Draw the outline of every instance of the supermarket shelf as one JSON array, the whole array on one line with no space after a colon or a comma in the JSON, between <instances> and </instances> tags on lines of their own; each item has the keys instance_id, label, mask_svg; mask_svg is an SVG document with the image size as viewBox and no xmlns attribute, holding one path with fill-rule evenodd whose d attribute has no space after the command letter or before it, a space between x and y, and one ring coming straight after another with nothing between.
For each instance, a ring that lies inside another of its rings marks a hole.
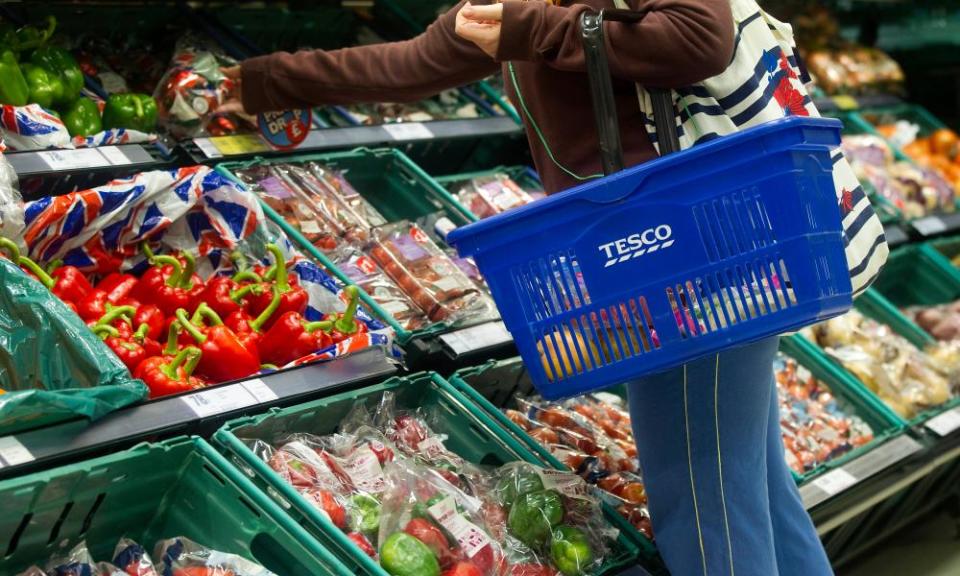
<instances>
[{"instance_id":1,"label":"supermarket shelf","mask_svg":"<svg viewBox=\"0 0 960 576\"><path fill-rule=\"evenodd\" d=\"M158 145L127 144L123 145L73 149L14 152L5 153L4 157L9 161L20 178L42 176L63 175L73 173L107 172L134 169L142 170L168 164L172 158Z\"/></svg>"},{"instance_id":2,"label":"supermarket shelf","mask_svg":"<svg viewBox=\"0 0 960 576\"><path fill-rule=\"evenodd\" d=\"M484 363L490 360L497 360L515 357L518 353L514 342L502 321L493 321L438 334L427 334L416 336L408 342L405 347L408 353L406 360L410 370L432 370L443 373L451 373L457 370Z\"/></svg>"},{"instance_id":3,"label":"supermarket shelf","mask_svg":"<svg viewBox=\"0 0 960 576\"><path fill-rule=\"evenodd\" d=\"M518 135L522 128L508 116L465 120L445 120L422 123L416 122L369 126L361 126L313 130L304 142L296 149L296 153L302 153L387 144L399 144ZM208 163L224 159L239 160L260 156L281 155L285 152L273 150L257 134L205 138L197 138L182 144L196 163Z\"/></svg>"},{"instance_id":4,"label":"supermarket shelf","mask_svg":"<svg viewBox=\"0 0 960 576\"><path fill-rule=\"evenodd\" d=\"M372 384L394 374L397 368L379 348L372 348L327 363L313 364L177 396L165 398L119 410L92 424L85 420L76 420L62 424L0 438L0 478L9 477L72 460L134 445L138 442L187 434L209 436L228 420L272 407L298 403L332 389L340 390Z\"/></svg>"},{"instance_id":5,"label":"supermarket shelf","mask_svg":"<svg viewBox=\"0 0 960 576\"><path fill-rule=\"evenodd\" d=\"M804 507L809 510L839 494L867 480L886 469L922 451L923 446L910 436L902 435L895 438L851 461L822 475L799 488Z\"/></svg>"},{"instance_id":6,"label":"supermarket shelf","mask_svg":"<svg viewBox=\"0 0 960 576\"><path fill-rule=\"evenodd\" d=\"M960 212L945 214L937 214L928 216L911 221L909 225L913 234L924 240L936 237L960 233Z\"/></svg>"}]
</instances>

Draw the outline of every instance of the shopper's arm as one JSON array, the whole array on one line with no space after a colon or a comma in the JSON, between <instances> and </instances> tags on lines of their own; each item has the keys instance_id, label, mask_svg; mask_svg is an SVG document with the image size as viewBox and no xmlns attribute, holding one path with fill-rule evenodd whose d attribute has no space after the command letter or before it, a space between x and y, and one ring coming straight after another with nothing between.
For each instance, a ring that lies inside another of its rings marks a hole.
<instances>
[{"instance_id":1,"label":"shopper's arm","mask_svg":"<svg viewBox=\"0 0 960 576\"><path fill-rule=\"evenodd\" d=\"M432 24L424 33L410 40L329 51L316 50L293 53L280 52L243 61L241 69L241 88L243 106L248 113L328 104L343 104L380 101L397 102L414 101L488 76L499 69L499 65L472 43L455 35L455 18L463 0Z\"/></svg>"},{"instance_id":2,"label":"shopper's arm","mask_svg":"<svg viewBox=\"0 0 960 576\"><path fill-rule=\"evenodd\" d=\"M729 65L733 53L734 27L729 0L641 0L633 6L648 13L643 20L634 24L607 21L604 28L611 73L617 77L656 87L678 87L697 82L720 73ZM503 6L501 39L497 56L498 60L538 61L560 70L583 71L585 67L580 30L580 16L590 6L578 5L567 7L552 6L545 2L505 2Z\"/></svg>"}]
</instances>

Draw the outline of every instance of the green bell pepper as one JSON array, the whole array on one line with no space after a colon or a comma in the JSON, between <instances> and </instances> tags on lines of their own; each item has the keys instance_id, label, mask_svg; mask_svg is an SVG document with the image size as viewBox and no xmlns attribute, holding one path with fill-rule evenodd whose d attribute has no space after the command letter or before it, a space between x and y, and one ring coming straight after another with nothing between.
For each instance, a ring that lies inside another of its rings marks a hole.
<instances>
[{"instance_id":1,"label":"green bell pepper","mask_svg":"<svg viewBox=\"0 0 960 576\"><path fill-rule=\"evenodd\" d=\"M74 103L64 110L63 122L71 136L87 136L95 134L102 131L102 127L100 115L97 104L88 98L79 98Z\"/></svg>"},{"instance_id":2,"label":"green bell pepper","mask_svg":"<svg viewBox=\"0 0 960 576\"><path fill-rule=\"evenodd\" d=\"M379 530L381 505L377 499L369 495L363 494L356 494L347 499L346 506L349 518L348 522L351 530L368 534L375 533Z\"/></svg>"},{"instance_id":3,"label":"green bell pepper","mask_svg":"<svg viewBox=\"0 0 960 576\"><path fill-rule=\"evenodd\" d=\"M144 94L128 93L110 95L107 100L103 115L103 124L105 128L123 128L136 130L146 133L154 132L157 120L157 105L152 96Z\"/></svg>"},{"instance_id":4,"label":"green bell pepper","mask_svg":"<svg viewBox=\"0 0 960 576\"><path fill-rule=\"evenodd\" d=\"M57 75L63 84L63 92L61 97L54 101L54 105L64 105L73 103L79 96L84 84L83 74L78 64L74 58L66 49L50 46L44 46L34 51L31 57L31 62L35 65Z\"/></svg>"},{"instance_id":5,"label":"green bell pepper","mask_svg":"<svg viewBox=\"0 0 960 576\"><path fill-rule=\"evenodd\" d=\"M10 47L19 52L22 52L35 49L45 45L53 35L57 25L57 19L52 15L47 17L47 23L46 28L42 30L34 26L30 25L22 27L16 32L15 37L7 37L7 41L11 43Z\"/></svg>"},{"instance_id":6,"label":"green bell pepper","mask_svg":"<svg viewBox=\"0 0 960 576\"><path fill-rule=\"evenodd\" d=\"M29 89L29 102L38 104L45 108L51 108L54 102L62 100L63 96L63 85L58 75L52 73L45 69L29 63L24 63L21 67Z\"/></svg>"},{"instance_id":7,"label":"green bell pepper","mask_svg":"<svg viewBox=\"0 0 960 576\"><path fill-rule=\"evenodd\" d=\"M390 574L394 576L440 576L441 572L437 557L428 546L416 538L403 532L397 532L387 538L380 549L380 558L381 566Z\"/></svg>"},{"instance_id":8,"label":"green bell pepper","mask_svg":"<svg viewBox=\"0 0 960 576\"><path fill-rule=\"evenodd\" d=\"M17 106L22 106L27 104L29 100L29 89L27 83L14 55L11 50L4 50L0 52L0 104L5 104Z\"/></svg>"},{"instance_id":9,"label":"green bell pepper","mask_svg":"<svg viewBox=\"0 0 960 576\"><path fill-rule=\"evenodd\" d=\"M565 525L554 529L551 547L551 558L556 568L566 576L580 576L586 574L594 560L594 554L587 535L580 529Z\"/></svg>"},{"instance_id":10,"label":"green bell pepper","mask_svg":"<svg viewBox=\"0 0 960 576\"><path fill-rule=\"evenodd\" d=\"M534 470L524 467L516 467L509 470L505 475L500 478L495 487L495 495L498 502L501 506L509 507L521 496L528 493L543 490L544 486L541 478Z\"/></svg>"},{"instance_id":11,"label":"green bell pepper","mask_svg":"<svg viewBox=\"0 0 960 576\"><path fill-rule=\"evenodd\" d=\"M544 544L551 534L553 528L563 520L564 514L563 502L560 494L554 490L542 490L522 495L515 501L509 512L507 525L510 532L523 543L533 548L537 548Z\"/></svg>"}]
</instances>

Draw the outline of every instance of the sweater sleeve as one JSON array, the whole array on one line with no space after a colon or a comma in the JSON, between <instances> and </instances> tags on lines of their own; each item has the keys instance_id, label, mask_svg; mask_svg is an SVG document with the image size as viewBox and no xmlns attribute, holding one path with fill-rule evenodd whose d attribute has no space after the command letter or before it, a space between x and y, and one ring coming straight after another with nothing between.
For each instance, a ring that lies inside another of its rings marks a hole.
<instances>
[{"instance_id":1,"label":"sweater sleeve","mask_svg":"<svg viewBox=\"0 0 960 576\"><path fill-rule=\"evenodd\" d=\"M243 104L248 113L331 104L344 104L368 102L406 102L419 100L458 86L487 77L499 69L499 65L474 44L460 38L455 32L456 13L467 0L463 0L437 20L422 34L410 40L341 49L332 51L306 50L294 53L280 52L243 61L241 68L241 87Z\"/></svg>"},{"instance_id":2,"label":"sweater sleeve","mask_svg":"<svg viewBox=\"0 0 960 576\"><path fill-rule=\"evenodd\" d=\"M604 30L610 69L614 76L654 87L673 88L691 84L718 74L728 67L733 54L734 26L729 0L640 0L638 9L648 13L637 23L604 22ZM567 7L554 6L544 2L504 2L501 41L497 59L540 62L557 69L568 71L584 71L585 67L580 30L580 16L590 6L578 5Z\"/></svg>"}]
</instances>

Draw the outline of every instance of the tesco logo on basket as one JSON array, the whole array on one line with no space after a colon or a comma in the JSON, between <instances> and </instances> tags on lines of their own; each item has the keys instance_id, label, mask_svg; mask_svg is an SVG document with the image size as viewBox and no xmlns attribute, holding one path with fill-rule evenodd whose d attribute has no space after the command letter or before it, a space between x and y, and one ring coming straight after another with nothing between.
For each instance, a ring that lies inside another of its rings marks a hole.
<instances>
[{"instance_id":1,"label":"tesco logo on basket","mask_svg":"<svg viewBox=\"0 0 960 576\"><path fill-rule=\"evenodd\" d=\"M672 237L672 228L668 225L662 224L638 233L598 246L598 250L604 253L607 261L604 267L609 267L659 250L668 248L676 242Z\"/></svg>"}]
</instances>

